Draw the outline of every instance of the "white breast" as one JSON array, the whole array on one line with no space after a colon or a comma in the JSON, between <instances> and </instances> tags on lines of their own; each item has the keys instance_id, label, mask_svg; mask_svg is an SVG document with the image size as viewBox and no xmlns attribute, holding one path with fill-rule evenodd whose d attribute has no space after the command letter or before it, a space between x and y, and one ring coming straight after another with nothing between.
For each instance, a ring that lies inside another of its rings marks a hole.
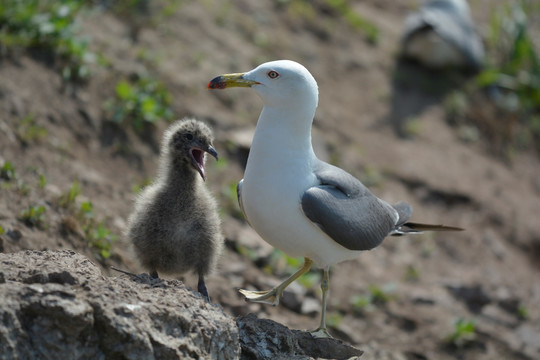
<instances>
[{"instance_id":1,"label":"white breast","mask_svg":"<svg viewBox=\"0 0 540 360\"><path fill-rule=\"evenodd\" d=\"M321 267L331 265L349 259L357 257L359 252L346 249L332 240L305 216L301 208L301 197L305 190L317 184L317 180L312 170L312 166L316 160L309 137L307 144L299 145L295 138L279 132L280 127L269 127L270 131L266 131L259 121L258 126L250 153L242 187L242 205L250 224L264 240L293 257L302 256L311 258Z\"/></svg>"}]
</instances>

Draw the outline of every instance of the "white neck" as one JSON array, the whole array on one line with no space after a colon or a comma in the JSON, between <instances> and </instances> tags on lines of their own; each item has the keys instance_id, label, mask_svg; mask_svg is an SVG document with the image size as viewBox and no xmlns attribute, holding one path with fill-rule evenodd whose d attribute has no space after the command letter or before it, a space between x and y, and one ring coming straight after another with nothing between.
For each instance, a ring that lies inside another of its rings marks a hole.
<instances>
[{"instance_id":1,"label":"white neck","mask_svg":"<svg viewBox=\"0 0 540 360\"><path fill-rule=\"evenodd\" d=\"M310 159L314 155L311 142L311 127L315 110L307 111L304 108L299 111L284 110L280 108L273 107L265 105L261 113L256 128L246 170L255 162L263 166L269 166L262 164L267 161L278 161L283 165L292 159Z\"/></svg>"}]
</instances>

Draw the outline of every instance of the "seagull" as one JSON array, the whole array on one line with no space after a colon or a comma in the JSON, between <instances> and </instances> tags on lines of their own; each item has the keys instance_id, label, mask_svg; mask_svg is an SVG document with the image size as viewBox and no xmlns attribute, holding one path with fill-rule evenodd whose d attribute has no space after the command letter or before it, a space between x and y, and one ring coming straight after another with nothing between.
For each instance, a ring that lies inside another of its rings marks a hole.
<instances>
[{"instance_id":1,"label":"seagull","mask_svg":"<svg viewBox=\"0 0 540 360\"><path fill-rule=\"evenodd\" d=\"M322 307L319 327L310 333L316 338L331 338L326 326L326 308L329 285L329 269L331 265L358 257L361 252L378 247L386 236L420 232L426 230L459 230L458 228L439 225L430 225L407 222L412 213L412 207L404 202L391 205L375 196L357 179L342 169L319 160L314 153L311 140L311 128L318 101L318 88L315 79L305 67L287 59L262 64L249 72L220 75L209 82L207 89L223 89L233 87L251 87L260 96L264 105L257 123L245 171L244 177L237 186L239 203L247 221L265 241L292 257L304 257L304 265L281 284L268 291L239 290L248 300L277 306L285 288L299 277L309 271L314 262L324 271L321 282L322 296Z\"/></svg>"},{"instance_id":2,"label":"seagull","mask_svg":"<svg viewBox=\"0 0 540 360\"><path fill-rule=\"evenodd\" d=\"M204 163L205 152L218 159L218 153L212 145L213 136L210 129L203 123L194 119L186 118L173 123L164 133L161 150L158 175L155 181L143 190L136 199L134 211L129 218L126 233L133 243L137 257L153 278L158 278L158 272L177 276L192 270L198 275L198 290L205 299L210 300L204 279L215 267L218 257L222 250L223 239L216 201L204 185L206 178Z\"/></svg>"},{"instance_id":3,"label":"seagull","mask_svg":"<svg viewBox=\"0 0 540 360\"><path fill-rule=\"evenodd\" d=\"M455 67L466 68L475 71L481 69L484 59L484 49L480 38L475 30L469 7L466 0L431 0L426 2L415 12L410 14L406 19L403 32L402 43L402 52L404 56L418 61L423 65L433 68Z\"/></svg>"}]
</instances>

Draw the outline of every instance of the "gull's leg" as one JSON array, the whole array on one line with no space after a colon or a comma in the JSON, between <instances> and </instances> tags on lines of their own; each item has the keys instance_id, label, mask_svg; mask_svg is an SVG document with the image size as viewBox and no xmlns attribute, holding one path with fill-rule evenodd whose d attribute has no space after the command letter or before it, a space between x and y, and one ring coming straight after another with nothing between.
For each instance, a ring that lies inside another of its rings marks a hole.
<instances>
[{"instance_id":1,"label":"gull's leg","mask_svg":"<svg viewBox=\"0 0 540 360\"><path fill-rule=\"evenodd\" d=\"M245 296L247 300L262 303L270 304L276 306L279 304L279 300L282 295L285 288L298 278L309 271L312 266L313 262L310 258L304 258L305 261L303 266L295 273L283 282L270 290L266 291L251 291L247 290L239 289L239 292Z\"/></svg>"},{"instance_id":2,"label":"gull's leg","mask_svg":"<svg viewBox=\"0 0 540 360\"><path fill-rule=\"evenodd\" d=\"M315 338L332 338L332 337L327 330L326 323L326 312L327 298L329 287L329 267L326 267L323 271L323 277L321 283L322 297L322 301L321 318L319 327L315 331L311 331L311 335Z\"/></svg>"},{"instance_id":3,"label":"gull's leg","mask_svg":"<svg viewBox=\"0 0 540 360\"><path fill-rule=\"evenodd\" d=\"M198 287L198 292L208 301L206 302L210 302L210 300L208 292L205 284L204 277L202 274L199 274Z\"/></svg>"}]
</instances>

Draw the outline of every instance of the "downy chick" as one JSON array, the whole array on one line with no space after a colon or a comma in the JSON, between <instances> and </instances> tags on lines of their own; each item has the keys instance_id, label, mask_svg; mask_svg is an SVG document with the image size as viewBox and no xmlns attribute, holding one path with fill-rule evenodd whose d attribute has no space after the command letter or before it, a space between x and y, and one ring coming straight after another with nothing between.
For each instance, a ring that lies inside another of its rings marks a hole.
<instances>
[{"instance_id":1,"label":"downy chick","mask_svg":"<svg viewBox=\"0 0 540 360\"><path fill-rule=\"evenodd\" d=\"M183 119L174 123L165 131L162 142L158 175L153 184L146 187L136 199L135 208L128 221L127 234L133 244L139 261L150 273L152 277L158 277L158 273L172 275L180 275L190 271L199 275L198 291L209 300L209 296L204 279L214 268L223 246L223 239L216 201L204 184L206 177L204 164L205 152L218 159L218 155L212 144L213 138L211 130L203 123L194 119Z\"/></svg>"}]
</instances>

